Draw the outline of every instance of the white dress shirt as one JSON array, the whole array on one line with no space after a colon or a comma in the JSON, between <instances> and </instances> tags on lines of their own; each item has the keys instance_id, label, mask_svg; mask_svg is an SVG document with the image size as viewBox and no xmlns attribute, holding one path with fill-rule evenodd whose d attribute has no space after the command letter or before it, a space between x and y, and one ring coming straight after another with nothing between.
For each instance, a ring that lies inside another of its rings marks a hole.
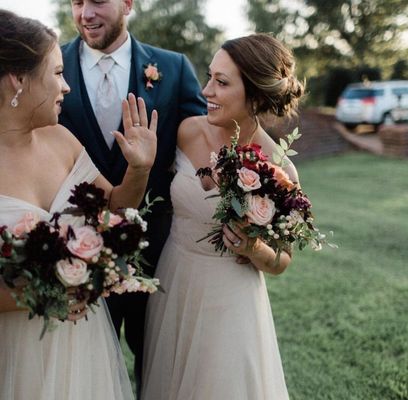
<instances>
[{"instance_id":1,"label":"white dress shirt","mask_svg":"<svg viewBox=\"0 0 408 400\"><path fill-rule=\"evenodd\" d=\"M80 48L80 62L84 80L88 95L93 109L95 110L96 97L96 93L99 83L102 78L102 72L97 64L102 57L107 55L101 51L90 47L82 40ZM121 101L127 97L129 83L131 63L131 40L128 33L127 40L117 49L108 55L112 57L114 59L115 63L111 71Z\"/></svg>"}]
</instances>

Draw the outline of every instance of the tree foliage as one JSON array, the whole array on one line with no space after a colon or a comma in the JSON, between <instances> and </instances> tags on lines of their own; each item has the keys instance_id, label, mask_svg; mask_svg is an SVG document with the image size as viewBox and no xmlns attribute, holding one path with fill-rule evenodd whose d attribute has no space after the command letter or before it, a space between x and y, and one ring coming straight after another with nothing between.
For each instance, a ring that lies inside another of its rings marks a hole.
<instances>
[{"instance_id":1,"label":"tree foliage","mask_svg":"<svg viewBox=\"0 0 408 400\"><path fill-rule=\"evenodd\" d=\"M355 69L361 67L381 68L386 76L390 76L392 67L395 62L406 50L401 48L402 34L408 27L408 2L403 0L295 0L290 2L282 0L248 0L248 17L256 31L272 32L292 48L297 58L300 72L308 78L323 75L329 68L342 67Z\"/></svg>"},{"instance_id":2,"label":"tree foliage","mask_svg":"<svg viewBox=\"0 0 408 400\"><path fill-rule=\"evenodd\" d=\"M206 22L202 10L205 4L205 0L140 0L134 2L133 7L134 11L128 20L128 29L140 41L186 54L196 68L200 80L204 82L206 71L214 53L219 46L223 38L222 33L218 28L210 27ZM53 0L57 5L57 18L61 35L61 42L63 43L73 38L77 33L72 20L70 0Z\"/></svg>"},{"instance_id":3,"label":"tree foliage","mask_svg":"<svg viewBox=\"0 0 408 400\"><path fill-rule=\"evenodd\" d=\"M210 27L207 24L202 10L206 0L143 0L145 1L134 1L135 17L129 21L129 29L139 40L164 48L184 53L189 57L196 69L201 80L204 81L205 76L210 62L214 53L218 48L222 39L222 33L218 28Z\"/></svg>"},{"instance_id":4,"label":"tree foliage","mask_svg":"<svg viewBox=\"0 0 408 400\"><path fill-rule=\"evenodd\" d=\"M66 43L72 39L78 34L73 21L71 9L71 0L52 0L56 5L56 17L58 24L58 28L60 32L59 39L62 44Z\"/></svg>"},{"instance_id":5,"label":"tree foliage","mask_svg":"<svg viewBox=\"0 0 408 400\"><path fill-rule=\"evenodd\" d=\"M391 79L399 79L408 80L408 62L406 58L405 59L401 59L396 62L393 68L393 73L392 71Z\"/></svg>"}]
</instances>

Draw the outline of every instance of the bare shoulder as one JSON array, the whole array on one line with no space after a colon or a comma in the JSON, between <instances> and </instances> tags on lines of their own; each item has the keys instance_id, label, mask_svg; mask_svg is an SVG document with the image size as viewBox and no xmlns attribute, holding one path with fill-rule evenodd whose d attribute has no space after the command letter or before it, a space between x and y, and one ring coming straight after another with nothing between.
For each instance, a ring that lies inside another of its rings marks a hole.
<instances>
[{"instance_id":1,"label":"bare shoulder","mask_svg":"<svg viewBox=\"0 0 408 400\"><path fill-rule=\"evenodd\" d=\"M292 161L288 158L286 158L286 164L284 168L284 169L289 176L292 182L296 183L300 186L299 178L297 170L295 166Z\"/></svg>"},{"instance_id":2,"label":"bare shoulder","mask_svg":"<svg viewBox=\"0 0 408 400\"><path fill-rule=\"evenodd\" d=\"M65 160L69 163L74 163L77 158L82 150L83 146L81 144L71 132L62 125L55 125L41 128L36 131L38 135L41 139L61 160Z\"/></svg>"},{"instance_id":3,"label":"bare shoulder","mask_svg":"<svg viewBox=\"0 0 408 400\"><path fill-rule=\"evenodd\" d=\"M177 144L179 148L183 151L187 151L191 147L195 147L203 138L205 134L207 127L207 123L206 116L193 116L195 117L190 117L183 120L178 129L177 140Z\"/></svg>"}]
</instances>

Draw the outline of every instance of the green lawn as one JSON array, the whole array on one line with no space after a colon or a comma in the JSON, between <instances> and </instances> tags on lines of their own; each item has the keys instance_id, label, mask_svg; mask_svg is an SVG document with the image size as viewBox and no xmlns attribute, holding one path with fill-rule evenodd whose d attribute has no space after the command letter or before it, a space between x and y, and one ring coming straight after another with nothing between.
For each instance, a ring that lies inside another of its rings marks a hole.
<instances>
[{"instance_id":1,"label":"green lawn","mask_svg":"<svg viewBox=\"0 0 408 400\"><path fill-rule=\"evenodd\" d=\"M268 277L267 281L289 393L292 400L395 400L408 399L408 204L408 161L389 159L362 153L350 153L343 155L305 162L297 165L303 188L312 200L316 223L323 232L334 231L333 241L340 247L336 250L326 248L320 252L307 251L295 253L293 264L280 277ZM132 365L130 353L126 351L127 361Z\"/></svg>"},{"instance_id":2,"label":"green lawn","mask_svg":"<svg viewBox=\"0 0 408 400\"><path fill-rule=\"evenodd\" d=\"M298 168L303 188L312 200L316 223L324 231L334 230L333 241L340 246L337 250L326 248L320 252L306 251L296 253L292 264L282 276L268 278L268 286L289 392L292 400L379 400L408 399L408 199L408 161L394 160L361 153L350 153L345 155L301 163Z\"/></svg>"}]
</instances>

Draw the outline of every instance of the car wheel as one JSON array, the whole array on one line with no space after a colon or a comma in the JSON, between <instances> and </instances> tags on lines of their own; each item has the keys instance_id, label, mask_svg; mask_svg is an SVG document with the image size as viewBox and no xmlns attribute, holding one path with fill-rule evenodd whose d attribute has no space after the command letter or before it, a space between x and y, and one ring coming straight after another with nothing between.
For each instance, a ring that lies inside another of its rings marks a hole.
<instances>
[{"instance_id":1,"label":"car wheel","mask_svg":"<svg viewBox=\"0 0 408 400\"><path fill-rule=\"evenodd\" d=\"M384 114L382 123L386 125L393 125L395 122L391 114L392 113L388 113Z\"/></svg>"}]
</instances>

